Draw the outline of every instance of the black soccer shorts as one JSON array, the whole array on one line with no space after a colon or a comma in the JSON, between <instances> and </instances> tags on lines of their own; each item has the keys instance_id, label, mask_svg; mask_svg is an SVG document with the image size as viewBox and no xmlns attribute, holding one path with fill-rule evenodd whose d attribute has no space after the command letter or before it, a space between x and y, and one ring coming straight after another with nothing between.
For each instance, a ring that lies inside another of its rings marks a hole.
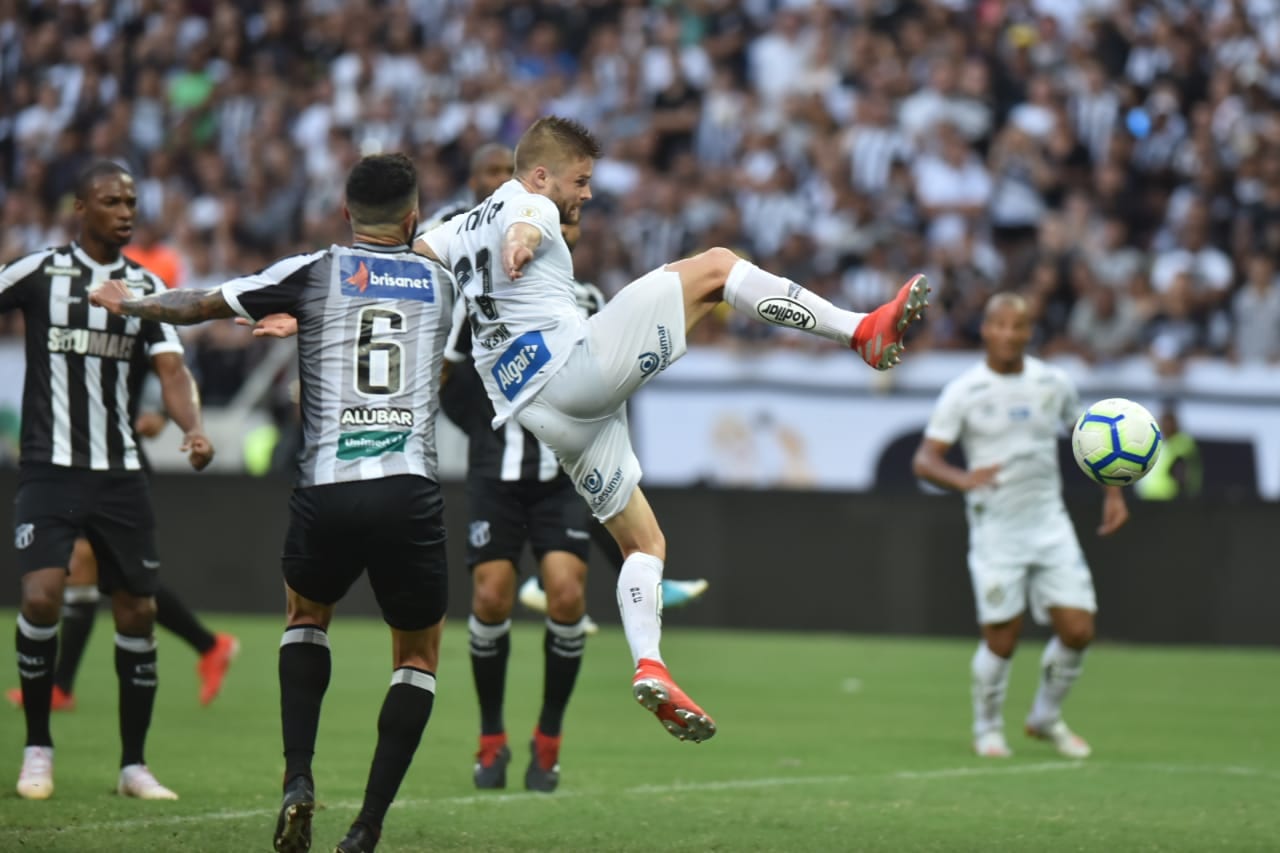
<instances>
[{"instance_id":1,"label":"black soccer shorts","mask_svg":"<svg viewBox=\"0 0 1280 853\"><path fill-rule=\"evenodd\" d=\"M90 542L98 562L98 588L107 594L121 589L137 597L155 596L160 565L155 543L155 523L146 474L129 471L97 471L44 464L23 465L15 498L14 535L18 569L24 574L40 569L58 567L68 569L75 539L83 535Z\"/></svg>"},{"instance_id":2,"label":"black soccer shorts","mask_svg":"<svg viewBox=\"0 0 1280 853\"><path fill-rule=\"evenodd\" d=\"M586 503L577 493L568 477L561 473L549 481L505 481L484 477L468 477L467 484L470 523L468 529L468 567L473 568L480 563L498 560L508 560L517 565L526 542L530 543L535 559L539 561L550 551L567 551L586 562L590 544L589 528L593 521Z\"/></svg>"},{"instance_id":3,"label":"black soccer shorts","mask_svg":"<svg viewBox=\"0 0 1280 853\"><path fill-rule=\"evenodd\" d=\"M446 612L448 591L443 502L438 484L418 475L399 476L294 489L290 502L290 521L285 541L282 568L287 585L303 597L322 604L336 604L365 570L386 623L399 631L423 630L439 622Z\"/></svg>"}]
</instances>

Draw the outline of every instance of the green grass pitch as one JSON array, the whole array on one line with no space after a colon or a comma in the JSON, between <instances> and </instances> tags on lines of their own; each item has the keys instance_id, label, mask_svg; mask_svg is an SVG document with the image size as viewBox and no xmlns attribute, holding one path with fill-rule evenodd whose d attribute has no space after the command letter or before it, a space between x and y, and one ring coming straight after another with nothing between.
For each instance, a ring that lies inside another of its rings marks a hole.
<instances>
[{"instance_id":1,"label":"green grass pitch","mask_svg":"<svg viewBox=\"0 0 1280 853\"><path fill-rule=\"evenodd\" d=\"M676 742L629 697L629 660L620 631L609 627L592 639L566 723L561 791L551 795L525 793L521 784L541 689L541 628L533 622L516 625L506 717L514 754L507 793L474 791L470 778L477 722L462 624L448 625L435 714L384 833L381 851L463 850L470 851L1211 851L1280 850L1280 661L1274 650L1216 650L1100 645L1088 656L1084 675L1068 705L1068 720L1095 746L1094 758L1072 763L1020 735L1020 723L1034 690L1041 643L1027 643L1016 661L1006 721L1015 758L1001 762L977 760L969 751L968 662L974 642L668 629L663 650L678 679L718 719L719 735L703 746ZM281 773L276 673L278 618L214 617L209 622L240 635L244 648L219 699L208 709L197 705L193 654L176 639L161 634L161 689L149 744L149 762L159 778L182 795L174 804L127 801L113 795L118 748L109 623L100 617L77 690L78 710L55 716L56 794L49 802L23 802L13 794L23 737L20 713L0 708L6 771L0 802L0 851L269 851ZM335 666L322 721L315 769L319 801L313 850L332 850L358 808L373 744L376 713L389 679L389 642L380 623L339 617L331 633Z\"/></svg>"}]
</instances>

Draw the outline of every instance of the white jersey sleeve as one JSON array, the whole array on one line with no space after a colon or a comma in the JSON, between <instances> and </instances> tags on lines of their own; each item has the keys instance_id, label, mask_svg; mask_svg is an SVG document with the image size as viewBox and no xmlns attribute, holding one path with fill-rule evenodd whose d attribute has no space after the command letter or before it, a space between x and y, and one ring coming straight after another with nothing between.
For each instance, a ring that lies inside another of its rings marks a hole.
<instances>
[{"instance_id":1,"label":"white jersey sleeve","mask_svg":"<svg viewBox=\"0 0 1280 853\"><path fill-rule=\"evenodd\" d=\"M504 237L512 225L523 222L538 228L545 243L539 245L540 250L547 245L545 241L561 239L559 210L549 198L537 194L523 193L509 198L500 212L499 221L500 232Z\"/></svg>"},{"instance_id":2,"label":"white jersey sleeve","mask_svg":"<svg viewBox=\"0 0 1280 853\"><path fill-rule=\"evenodd\" d=\"M954 381L944 387L929 420L924 433L924 438L953 445L960 439L963 429L965 413L962 404L963 393L959 383Z\"/></svg>"},{"instance_id":3,"label":"white jersey sleeve","mask_svg":"<svg viewBox=\"0 0 1280 853\"><path fill-rule=\"evenodd\" d=\"M418 238L424 242L436 256L448 272L453 269L454 237L459 229L458 216L449 220L441 222L423 232Z\"/></svg>"}]
</instances>

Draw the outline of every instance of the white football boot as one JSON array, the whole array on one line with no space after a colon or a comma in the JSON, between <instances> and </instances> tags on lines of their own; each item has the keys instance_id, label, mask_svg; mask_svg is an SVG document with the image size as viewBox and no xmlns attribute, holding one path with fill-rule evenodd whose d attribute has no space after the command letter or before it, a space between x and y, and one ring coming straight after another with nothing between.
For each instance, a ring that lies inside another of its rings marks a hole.
<instances>
[{"instance_id":1,"label":"white football boot","mask_svg":"<svg viewBox=\"0 0 1280 853\"><path fill-rule=\"evenodd\" d=\"M1079 759L1088 758L1091 754L1091 748L1087 742L1068 727L1063 720L1059 719L1051 723L1042 725L1028 721L1025 727L1026 735L1039 739L1050 741L1061 755L1068 758Z\"/></svg>"},{"instance_id":2,"label":"white football boot","mask_svg":"<svg viewBox=\"0 0 1280 853\"><path fill-rule=\"evenodd\" d=\"M16 789L20 798L43 800L51 797L54 791L53 774L53 747L29 746L24 748L23 763Z\"/></svg>"},{"instance_id":3,"label":"white football boot","mask_svg":"<svg viewBox=\"0 0 1280 853\"><path fill-rule=\"evenodd\" d=\"M121 770L117 790L119 795L132 797L145 800L178 800L178 795L158 782L146 765L142 764L125 765Z\"/></svg>"},{"instance_id":4,"label":"white football boot","mask_svg":"<svg viewBox=\"0 0 1280 853\"><path fill-rule=\"evenodd\" d=\"M1011 758L1013 754L1002 732L998 730L992 729L984 732L976 737L974 741L974 751L979 757L988 758Z\"/></svg>"}]
</instances>

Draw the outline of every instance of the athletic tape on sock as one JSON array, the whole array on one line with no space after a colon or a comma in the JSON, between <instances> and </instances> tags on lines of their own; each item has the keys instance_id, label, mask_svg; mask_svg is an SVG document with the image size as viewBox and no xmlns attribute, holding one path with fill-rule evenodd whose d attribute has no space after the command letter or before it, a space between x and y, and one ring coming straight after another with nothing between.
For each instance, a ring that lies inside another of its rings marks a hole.
<instances>
[{"instance_id":1,"label":"athletic tape on sock","mask_svg":"<svg viewBox=\"0 0 1280 853\"><path fill-rule=\"evenodd\" d=\"M280 643L281 647L295 643L307 643L329 648L327 633L321 628L314 626L296 626L285 630Z\"/></svg>"},{"instance_id":2,"label":"athletic tape on sock","mask_svg":"<svg viewBox=\"0 0 1280 853\"><path fill-rule=\"evenodd\" d=\"M433 674L413 668L405 667L394 670L391 679L391 685L402 684L407 684L435 694L436 690L436 678Z\"/></svg>"},{"instance_id":3,"label":"athletic tape on sock","mask_svg":"<svg viewBox=\"0 0 1280 853\"><path fill-rule=\"evenodd\" d=\"M122 650L139 654L151 652L156 649L156 641L154 635L143 637L136 637L124 635L117 632L115 635L115 645Z\"/></svg>"},{"instance_id":4,"label":"athletic tape on sock","mask_svg":"<svg viewBox=\"0 0 1280 853\"><path fill-rule=\"evenodd\" d=\"M586 632L586 616L574 623L568 624L556 622L550 618L546 619L546 625L549 631L554 635L563 639L576 639L585 636Z\"/></svg>"},{"instance_id":5,"label":"athletic tape on sock","mask_svg":"<svg viewBox=\"0 0 1280 853\"><path fill-rule=\"evenodd\" d=\"M92 585L66 586L64 593L64 604L71 604L95 603L100 600L100 593L97 587Z\"/></svg>"},{"instance_id":6,"label":"athletic tape on sock","mask_svg":"<svg viewBox=\"0 0 1280 853\"><path fill-rule=\"evenodd\" d=\"M58 632L58 623L56 622L50 626L40 626L34 625L25 619L23 615L19 613L18 620L18 628L24 637L37 642L46 641L54 638Z\"/></svg>"},{"instance_id":7,"label":"athletic tape on sock","mask_svg":"<svg viewBox=\"0 0 1280 853\"><path fill-rule=\"evenodd\" d=\"M509 633L513 622L509 619L497 624L490 624L482 622L475 614L470 614L468 621L468 628L470 633L479 639L491 641L496 640Z\"/></svg>"}]
</instances>

